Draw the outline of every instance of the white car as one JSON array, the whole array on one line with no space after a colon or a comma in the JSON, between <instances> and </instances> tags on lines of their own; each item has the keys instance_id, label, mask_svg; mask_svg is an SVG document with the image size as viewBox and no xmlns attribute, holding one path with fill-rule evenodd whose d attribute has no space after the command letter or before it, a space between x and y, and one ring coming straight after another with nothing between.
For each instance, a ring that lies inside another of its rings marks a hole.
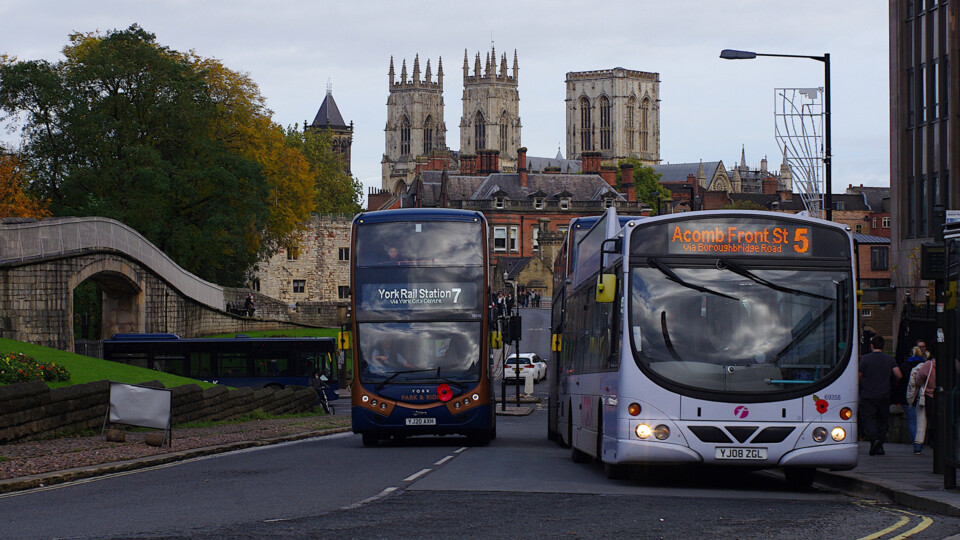
<instances>
[{"instance_id":1,"label":"white car","mask_svg":"<svg viewBox=\"0 0 960 540\"><path fill-rule=\"evenodd\" d=\"M510 356L506 362L504 374L505 379L510 380L516 380L517 376L516 367L519 362L520 369L519 379L522 380L529 374L537 382L546 379L547 373L546 362L535 353L519 353L519 360L516 354Z\"/></svg>"}]
</instances>

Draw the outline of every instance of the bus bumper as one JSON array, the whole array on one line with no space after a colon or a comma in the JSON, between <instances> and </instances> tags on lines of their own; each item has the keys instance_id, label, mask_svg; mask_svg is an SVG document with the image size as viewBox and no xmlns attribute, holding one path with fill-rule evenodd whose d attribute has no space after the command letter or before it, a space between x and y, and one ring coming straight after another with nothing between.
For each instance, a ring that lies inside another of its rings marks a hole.
<instances>
[{"instance_id":1,"label":"bus bumper","mask_svg":"<svg viewBox=\"0 0 960 540\"><path fill-rule=\"evenodd\" d=\"M835 470L847 470L856 466L858 459L858 446L855 442L846 444L830 444L822 446L798 448L787 453L780 459L779 466L784 467L810 467L829 468Z\"/></svg>"},{"instance_id":2,"label":"bus bumper","mask_svg":"<svg viewBox=\"0 0 960 540\"><path fill-rule=\"evenodd\" d=\"M674 463L678 464L701 463L702 459L698 453L684 446L659 442L651 442L635 440L619 440L617 446L617 451L611 461L606 454L603 461L613 463L661 463L665 464Z\"/></svg>"},{"instance_id":3,"label":"bus bumper","mask_svg":"<svg viewBox=\"0 0 960 540\"><path fill-rule=\"evenodd\" d=\"M493 413L490 405L482 405L461 414L453 416L448 413L445 406L429 411L429 416L436 419L436 425L406 425L406 419L413 417L412 410L396 406L391 416L386 417L357 406L352 407L352 432L357 433L375 433L383 436L400 435L404 436L461 434L468 435L492 429Z\"/></svg>"}]
</instances>

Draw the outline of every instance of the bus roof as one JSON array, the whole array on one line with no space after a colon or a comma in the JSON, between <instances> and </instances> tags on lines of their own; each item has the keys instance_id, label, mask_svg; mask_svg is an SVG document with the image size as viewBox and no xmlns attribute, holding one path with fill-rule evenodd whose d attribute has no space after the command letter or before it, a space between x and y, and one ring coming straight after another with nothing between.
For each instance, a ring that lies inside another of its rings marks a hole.
<instances>
[{"instance_id":1,"label":"bus roof","mask_svg":"<svg viewBox=\"0 0 960 540\"><path fill-rule=\"evenodd\" d=\"M377 223L399 221L411 221L419 219L437 221L471 221L478 217L483 222L485 219L481 212L456 209L422 208L409 208L405 209L383 210L360 213L355 216L354 221L362 220L367 223Z\"/></svg>"}]
</instances>

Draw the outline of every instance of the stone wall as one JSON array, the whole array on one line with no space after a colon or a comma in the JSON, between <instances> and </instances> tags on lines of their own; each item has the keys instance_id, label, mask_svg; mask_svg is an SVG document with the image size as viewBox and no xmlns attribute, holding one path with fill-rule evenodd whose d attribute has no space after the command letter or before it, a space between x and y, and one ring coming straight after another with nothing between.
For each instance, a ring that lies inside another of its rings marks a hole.
<instances>
[{"instance_id":1,"label":"stone wall","mask_svg":"<svg viewBox=\"0 0 960 540\"><path fill-rule=\"evenodd\" d=\"M0 386L0 444L39 439L88 430L101 430L107 412L110 383L106 380L52 389L40 381ZM202 389L197 385L186 385L172 388L172 421L174 425L186 422L199 421L227 420L240 417L259 409L269 414L283 414L311 410L317 403L317 393L312 389L292 386L281 390L268 388L258 389L247 388L231 389L220 386ZM143 385L164 388L160 382L154 381Z\"/></svg>"}]
</instances>

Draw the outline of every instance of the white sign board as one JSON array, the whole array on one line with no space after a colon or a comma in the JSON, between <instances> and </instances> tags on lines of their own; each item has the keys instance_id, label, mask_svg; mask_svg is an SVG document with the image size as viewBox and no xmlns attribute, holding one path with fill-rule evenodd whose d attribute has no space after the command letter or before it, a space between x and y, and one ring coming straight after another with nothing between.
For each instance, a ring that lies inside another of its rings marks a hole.
<instances>
[{"instance_id":1,"label":"white sign board","mask_svg":"<svg viewBox=\"0 0 960 540\"><path fill-rule=\"evenodd\" d=\"M110 390L108 418L110 422L169 430L171 419L172 392L168 389L162 389L119 383L111 383Z\"/></svg>"},{"instance_id":2,"label":"white sign board","mask_svg":"<svg viewBox=\"0 0 960 540\"><path fill-rule=\"evenodd\" d=\"M960 222L960 210L946 210L946 217L945 221L947 224L956 222Z\"/></svg>"}]
</instances>

